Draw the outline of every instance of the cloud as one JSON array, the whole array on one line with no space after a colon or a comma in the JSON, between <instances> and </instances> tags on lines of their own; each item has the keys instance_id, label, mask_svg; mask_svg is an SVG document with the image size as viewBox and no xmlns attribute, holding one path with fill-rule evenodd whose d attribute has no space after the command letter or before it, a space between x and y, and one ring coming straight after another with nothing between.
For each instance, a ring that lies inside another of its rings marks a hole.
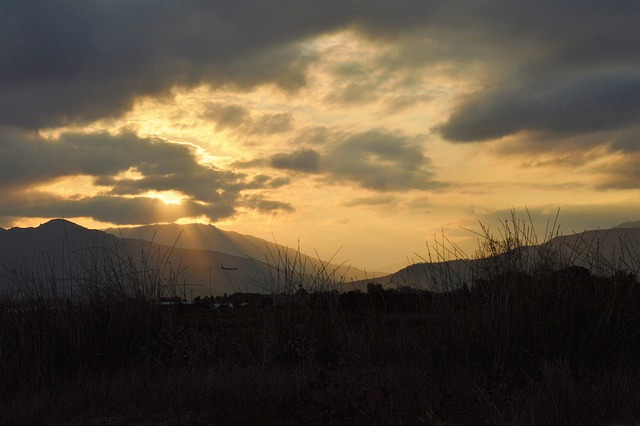
<instances>
[{"instance_id":1,"label":"cloud","mask_svg":"<svg viewBox=\"0 0 640 426\"><path fill-rule=\"evenodd\" d=\"M317 58L301 44L310 37L354 25L378 36L417 24L421 21L420 14L426 7L420 2L409 2L401 7L388 5L385 1L372 2L363 9L359 2L347 1L334 4L312 1L295 1L205 2L190 0L178 3L159 2L154 0L71 3L60 0L27 0L18 4L9 0L1 0L0 5L0 64L0 124L33 129L88 122L101 118L116 116L130 109L136 97L165 95L174 87L192 87L203 83L218 87L231 86L242 90L265 84L272 84L286 91L293 91L305 85L308 65Z\"/></svg>"},{"instance_id":2,"label":"cloud","mask_svg":"<svg viewBox=\"0 0 640 426\"><path fill-rule=\"evenodd\" d=\"M315 151L311 149L300 149L296 151L288 154L280 153L273 155L270 162L271 166L277 169L283 169L312 173L319 171L319 165L320 155Z\"/></svg>"},{"instance_id":3,"label":"cloud","mask_svg":"<svg viewBox=\"0 0 640 426\"><path fill-rule=\"evenodd\" d=\"M313 0L267 0L239 2L128 0L70 2L59 0L0 0L0 194L4 213L35 215L39 210L59 217L63 212L107 218L116 223L171 218L181 214L206 215L213 219L232 216L240 207L262 211L292 211L292 205L258 196L248 197L246 192L282 187L290 182L288 174L310 173L327 184L356 186L387 195L393 191L428 190L444 185L434 180L430 159L425 155L424 140L382 128L362 132L366 122L336 131L340 116L314 110L323 99L358 108L370 102L397 109L435 98L456 106L436 129L445 139L457 143L501 139L513 149L526 154L555 150L567 153L603 145L628 154L637 153L640 86L637 21L640 5L637 1L577 2L570 0L523 2L447 0L390 2L386 0L325 2ZM248 106L230 103L211 103L201 118L213 121L219 130L251 136L280 135L278 143L265 148L260 158L230 167L277 169L277 177L256 177L199 163L195 146L129 134L64 133L55 141L38 136L38 130L121 116L142 96L160 97L201 85L233 95L265 85L285 94L274 105L298 91L305 103L292 112L256 112ZM102 192L98 195L63 199L54 194L8 198L29 188L77 176L89 176ZM341 65L323 62L315 36L342 32L356 33L362 50ZM637 156L604 166L592 183L599 188L632 188L636 184ZM301 90L316 76L308 75L312 65L329 71L333 93ZM165 205L144 195L151 191L174 191L186 197L181 209ZM307 96L320 93L316 100Z\"/></svg>"},{"instance_id":4,"label":"cloud","mask_svg":"<svg viewBox=\"0 0 640 426\"><path fill-rule=\"evenodd\" d=\"M326 183L332 184L351 183L363 188L380 192L403 191L414 189L431 189L443 186L445 184L433 180L430 168L430 160L423 153L419 139L406 136L401 133L378 129L355 133L348 133L338 130L334 131L325 128L320 132L310 132L314 138L321 134L321 139L315 140L316 149L300 148L293 152L277 153L269 158L269 165L275 169L321 175ZM242 166L253 166L265 164L264 159L258 159L246 162Z\"/></svg>"},{"instance_id":5,"label":"cloud","mask_svg":"<svg viewBox=\"0 0 640 426\"><path fill-rule=\"evenodd\" d=\"M211 4L195 1L187 1L176 4L146 0L134 2L118 0L106 4L92 1L72 4L62 1L29 0L18 4L5 0L0 3L0 37L2 41L0 80L0 120L3 124L34 128L50 127L117 115L131 108L134 98L144 95L166 95L173 86L191 87L202 83L234 86L245 90L261 84L273 84L285 90L295 90L305 84L305 74L310 58L295 44L306 36L325 28L319 21L314 25L309 25L316 7L293 7L285 2L253 2L249 5L229 2Z\"/></svg>"},{"instance_id":6,"label":"cloud","mask_svg":"<svg viewBox=\"0 0 640 426\"><path fill-rule=\"evenodd\" d=\"M279 177L273 178L270 176L262 174L258 175L254 176L253 180L247 185L248 190L249 189L274 188L279 188L287 185L290 183L290 179L287 177Z\"/></svg>"},{"instance_id":7,"label":"cloud","mask_svg":"<svg viewBox=\"0 0 640 426\"><path fill-rule=\"evenodd\" d=\"M594 176L595 186L598 189L605 190L618 189L637 190L640 186L640 152L626 153L622 156L604 164L595 163L590 169Z\"/></svg>"},{"instance_id":8,"label":"cloud","mask_svg":"<svg viewBox=\"0 0 640 426\"><path fill-rule=\"evenodd\" d=\"M289 213L295 211L295 208L289 203L281 202L273 200L269 200L260 195L246 195L243 200L243 205L247 207L262 213L267 213L276 214L279 212L284 212Z\"/></svg>"},{"instance_id":9,"label":"cloud","mask_svg":"<svg viewBox=\"0 0 640 426\"><path fill-rule=\"evenodd\" d=\"M240 132L247 134L270 135L282 133L289 131L292 126L292 115L288 113L265 114L256 118L250 113L248 109L242 106L234 104L227 105L219 103L211 103L206 107L205 111L202 115L203 118L214 121L218 130L230 130Z\"/></svg>"},{"instance_id":10,"label":"cloud","mask_svg":"<svg viewBox=\"0 0 640 426\"><path fill-rule=\"evenodd\" d=\"M290 179L287 177L281 177L273 179L269 182L268 186L271 188L278 188L290 184Z\"/></svg>"},{"instance_id":11,"label":"cloud","mask_svg":"<svg viewBox=\"0 0 640 426\"><path fill-rule=\"evenodd\" d=\"M372 206L375 207L393 204L397 199L396 197L388 195L378 195L380 196L364 197L357 197L353 199L346 201L343 205L347 207Z\"/></svg>"},{"instance_id":12,"label":"cloud","mask_svg":"<svg viewBox=\"0 0 640 426\"><path fill-rule=\"evenodd\" d=\"M323 145L333 138L334 132L331 128L324 126L315 126L313 127L299 129L294 137L291 141L292 145L298 146L307 144L317 146Z\"/></svg>"},{"instance_id":13,"label":"cloud","mask_svg":"<svg viewBox=\"0 0 640 426\"><path fill-rule=\"evenodd\" d=\"M558 81L552 81L541 84L537 82L529 82L514 88L498 88L477 93L464 100L444 124L437 129L446 139L456 142L471 142L496 139L522 131L540 132L547 134L580 134L624 128L636 124L640 113L640 75L623 72L608 72L589 76L568 78Z\"/></svg>"},{"instance_id":14,"label":"cloud","mask_svg":"<svg viewBox=\"0 0 640 426\"><path fill-rule=\"evenodd\" d=\"M157 198L143 197L125 197L98 195L98 196L71 199L40 192L31 191L23 193L18 197L8 197L11 201L3 204L0 208L0 217L90 217L98 221L123 225L168 222L173 222L181 218L205 215L211 218L231 216L236 211L229 205L208 206L209 208L189 202L184 205L167 205Z\"/></svg>"},{"instance_id":15,"label":"cloud","mask_svg":"<svg viewBox=\"0 0 640 426\"><path fill-rule=\"evenodd\" d=\"M429 159L424 156L419 140L414 140L401 134L380 129L376 129L347 136L337 140L329 145L322 159L323 170L328 172L327 181L334 183L349 181L355 183L364 188L381 192L392 191L404 191L412 189L430 189L442 185L432 180L432 174L429 168Z\"/></svg>"},{"instance_id":16,"label":"cloud","mask_svg":"<svg viewBox=\"0 0 640 426\"><path fill-rule=\"evenodd\" d=\"M130 133L115 135L104 133L91 134L63 133L58 139L50 140L16 131L0 131L0 146L6 155L0 156L0 195L3 199L3 215L40 216L86 216L115 223L144 223L204 215L213 221L234 215L239 206L264 210L269 207L264 203L250 202L243 206L242 191L274 187L285 185L288 181L261 174L249 180L245 174L215 168L198 161L196 148L188 144L172 143L160 138L141 138ZM59 195L30 192L28 188L75 176L89 176L99 191L98 195L61 198ZM185 199L180 206L166 205L159 200L149 197L147 193L173 191L183 195Z\"/></svg>"},{"instance_id":17,"label":"cloud","mask_svg":"<svg viewBox=\"0 0 640 426\"><path fill-rule=\"evenodd\" d=\"M267 135L282 133L286 132L291 129L292 121L292 116L288 113L279 113L277 114L268 114L264 115L255 121L253 125L252 133L263 134L269 134Z\"/></svg>"},{"instance_id":18,"label":"cloud","mask_svg":"<svg viewBox=\"0 0 640 426\"><path fill-rule=\"evenodd\" d=\"M336 100L342 103L349 104L359 104L371 102L376 100L378 96L376 90L377 86L374 82L352 82L342 89L339 96Z\"/></svg>"},{"instance_id":19,"label":"cloud","mask_svg":"<svg viewBox=\"0 0 640 426\"><path fill-rule=\"evenodd\" d=\"M135 194L145 191L175 189L205 201L219 189L232 190L241 189L244 176L201 164L197 161L195 147L185 144L172 143L159 138L141 138L131 133L123 133L115 136L105 133L88 134L78 133L64 133L58 139L50 140L17 132L0 132L0 145L7 154L0 157L0 186L25 186L49 181L61 177L77 175L94 176L100 185L114 185L114 191L123 194ZM126 171L133 168L143 176L138 179L115 178L118 173Z\"/></svg>"},{"instance_id":20,"label":"cloud","mask_svg":"<svg viewBox=\"0 0 640 426\"><path fill-rule=\"evenodd\" d=\"M222 130L229 128L234 129L245 125L250 119L249 111L245 108L239 105L225 105L216 103L208 105L204 114L203 117L210 119L216 122L216 127Z\"/></svg>"},{"instance_id":21,"label":"cloud","mask_svg":"<svg viewBox=\"0 0 640 426\"><path fill-rule=\"evenodd\" d=\"M613 138L621 141L619 146L626 150L637 150L637 136L630 140L628 129L637 123L640 112L640 83L638 47L640 36L636 28L640 5L632 1L597 2L547 1L520 3L494 1L478 2L450 1L432 3L422 25L413 26L406 31L396 31L367 63L365 68L352 66L346 69L355 75L348 77L343 71L343 87L363 81L365 72L378 74L377 81L384 82L402 75L410 81L412 76L446 75L466 84L466 91L455 100L456 107L448 118L434 128L446 139L453 142L489 141L522 133L553 139L556 145L574 144L563 138L574 135L598 137L597 144L607 144ZM530 143L530 150L546 150L552 144L539 144L536 139Z\"/></svg>"},{"instance_id":22,"label":"cloud","mask_svg":"<svg viewBox=\"0 0 640 426\"><path fill-rule=\"evenodd\" d=\"M439 128L445 138L457 142L488 140L521 131L550 132L590 132L623 128L637 116L639 87L637 47L640 43L637 21L640 6L637 1L577 2L569 0L544 0L522 4L499 1L473 2L461 0L408 0L394 5L385 0L370 0L365 8L360 1L320 2L312 0L290 1L206 2L191 0L175 3L151 0L72 3L59 0L0 1L0 125L35 129L87 122L127 112L139 96L165 96L175 87L192 87L202 84L248 90L267 83L292 92L306 85L308 67L319 59L306 43L315 36L349 29L382 48L383 53L373 59L379 71L374 76L352 64L336 70L344 80L334 100L356 104L378 98L379 83L402 72L424 75L427 70L461 73L485 83L484 88L459 100L458 108ZM290 117L276 115L257 120L251 130L271 134L288 130ZM217 112L217 125L229 129L246 121L246 111L231 106Z\"/></svg>"}]
</instances>

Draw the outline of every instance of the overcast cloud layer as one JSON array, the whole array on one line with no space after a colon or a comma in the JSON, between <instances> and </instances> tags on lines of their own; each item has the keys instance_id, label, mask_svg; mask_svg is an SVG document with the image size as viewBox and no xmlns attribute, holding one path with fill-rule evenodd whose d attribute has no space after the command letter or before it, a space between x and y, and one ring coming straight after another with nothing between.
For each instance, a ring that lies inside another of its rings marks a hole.
<instances>
[{"instance_id":1,"label":"overcast cloud layer","mask_svg":"<svg viewBox=\"0 0 640 426\"><path fill-rule=\"evenodd\" d=\"M571 167L594 176L592 188L603 190L638 188L640 161L640 1L585 1L553 0L532 2L444 0L436 1L412 0L324 1L308 0L202 1L114 0L108 1L0 0L0 207L0 217L86 216L108 223L134 224L203 216L212 221L233 217L239 210L285 214L298 211L294 202L273 197L274 191L308 178L316 184L346 186L367 191L343 206L377 205L396 192L443 190L456 184L438 177L439 166L428 152L435 139L454 145L492 145L492 151L508 157L516 153L564 152L584 161ZM171 100L175 93L205 85L210 89L245 94L265 86L293 97L309 88L323 65L334 81L321 98L311 100L333 110L363 108L385 101L389 116L445 95L435 82L450 78L452 87L448 109L420 133L378 124L375 120L347 129L323 121L314 128L298 126L296 111L263 114L243 105L218 99L204 105L197 119L211 124L216 131L242 136L245 147L256 146L255 154L223 165L203 161L197 146L159 137L146 137L129 130L99 131L86 127L98 120L122 118L142 96ZM374 53L332 65L310 45L319 36L342 32L354 33ZM93 194L56 195L38 187L73 176L87 177L97 189ZM167 205L148 194L172 190L184 198L181 206ZM603 165L575 153L599 150L619 157ZM59 137L45 137L46 131L68 126L81 130L63 130ZM414 90L433 74L433 84Z\"/></svg>"},{"instance_id":2,"label":"overcast cloud layer","mask_svg":"<svg viewBox=\"0 0 640 426\"><path fill-rule=\"evenodd\" d=\"M306 64L313 60L296 44L318 34L352 26L370 37L403 40L398 59L390 67L416 66L415 61L451 60L464 62L494 60L502 67L485 89L463 102L443 128L444 135L454 140L479 140L501 136L520 129L588 131L627 126L639 109L636 100L640 84L638 61L640 6L637 1L543 1L520 3L505 1L401 1L227 1L217 2L185 1L177 3L151 0L131 2L127 0L70 2L50 0L18 2L9 0L0 2L0 92L0 119L3 124L31 128L48 127L76 121L87 121L127 111L135 96L165 94L175 85L189 86L204 82L216 85L232 84L245 88L269 82L291 91L304 85ZM421 51L421 56L407 62L401 52ZM401 38L404 33L414 36L418 47ZM499 116L515 104L518 108L500 121ZM436 41L431 46L420 43L422 35ZM606 107L610 113L602 118L598 112ZM593 114L600 118L594 124L590 119Z\"/></svg>"}]
</instances>

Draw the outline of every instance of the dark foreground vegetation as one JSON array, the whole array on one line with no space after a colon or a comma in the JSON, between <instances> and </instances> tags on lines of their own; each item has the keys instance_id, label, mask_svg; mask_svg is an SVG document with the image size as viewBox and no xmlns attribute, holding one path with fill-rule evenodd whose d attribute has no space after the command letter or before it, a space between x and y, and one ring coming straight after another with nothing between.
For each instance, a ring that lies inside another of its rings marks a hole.
<instances>
[{"instance_id":1,"label":"dark foreground vegetation","mask_svg":"<svg viewBox=\"0 0 640 426\"><path fill-rule=\"evenodd\" d=\"M167 425L234 424L258 425L321 424L344 425L473 425L480 424L601 425L640 424L640 285L635 275L626 271L597 276L578 266L525 272L511 266L477 278L471 286L440 294L407 287L389 289L372 283L366 291L337 292L326 289L297 292L282 302L213 310L208 303L189 305L160 305L150 298L96 295L88 300L33 296L18 304L7 299L0 310L0 424Z\"/></svg>"}]
</instances>

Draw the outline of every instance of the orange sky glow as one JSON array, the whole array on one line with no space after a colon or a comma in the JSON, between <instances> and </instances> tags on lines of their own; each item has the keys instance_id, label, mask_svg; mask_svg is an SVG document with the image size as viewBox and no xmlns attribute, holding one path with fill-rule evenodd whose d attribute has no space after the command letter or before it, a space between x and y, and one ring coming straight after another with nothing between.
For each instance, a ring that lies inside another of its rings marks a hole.
<instances>
[{"instance_id":1,"label":"orange sky glow","mask_svg":"<svg viewBox=\"0 0 640 426\"><path fill-rule=\"evenodd\" d=\"M29 84L42 89L43 110L52 96L51 110L10 114L8 100L0 108L8 118L0 124L0 142L5 153L16 153L0 173L0 227L33 226L57 216L91 228L121 227L160 222L204 223L270 240L328 258L339 250L336 260L374 271L425 258L433 240L444 235L470 255L477 246L479 222L496 227L500 220L511 219L512 208L524 221L532 220L542 240L547 221L553 221L558 210L562 233L615 226L622 222L640 220L639 102L640 80L638 57L630 53L639 36L631 35L630 48L611 54L607 36L620 41L632 26L627 13L585 9L582 17L571 17L571 6L558 5L546 13L536 7L529 17L509 7L502 19L490 10L465 12L438 1L435 10L385 14L383 2L378 16L344 16L331 25L315 22L262 34L251 26L251 18L222 13L238 47L198 45L197 37L217 37L214 30L167 34L197 53L183 54L158 33L165 50L149 53L148 63L131 63L132 71L112 80L62 76L65 70ZM55 102L55 84L68 84L73 79L124 94L119 97L97 89L82 99ZM0 92L27 94L25 87L9 74L0 72ZM532 31L535 26L548 26L554 37ZM584 45L595 32L602 44ZM434 22L411 18L424 13L434 17ZM101 52L102 36L96 34L96 52ZM600 29L594 22L620 22ZM243 45L241 31L253 32ZM72 68L89 59L69 60ZM264 25L279 26L278 16ZM561 23L550 18L558 12Z\"/></svg>"}]
</instances>

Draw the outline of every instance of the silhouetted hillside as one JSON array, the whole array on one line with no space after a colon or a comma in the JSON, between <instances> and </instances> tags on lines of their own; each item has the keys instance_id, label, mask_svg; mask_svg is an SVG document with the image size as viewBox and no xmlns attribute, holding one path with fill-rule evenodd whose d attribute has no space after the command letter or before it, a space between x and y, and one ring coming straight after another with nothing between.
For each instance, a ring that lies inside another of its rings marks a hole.
<instances>
[{"instance_id":1,"label":"silhouetted hillside","mask_svg":"<svg viewBox=\"0 0 640 426\"><path fill-rule=\"evenodd\" d=\"M393 274L383 276L373 280L361 280L354 283L357 288L365 289L368 282L374 281L383 285L392 287L409 286L437 292L449 291L470 284L477 278L483 278L488 274L495 274L503 270L516 271L528 273L539 273L545 269L550 271L570 266L581 266L598 275L610 275L619 270L634 273L640 272L640 227L621 226L611 229L586 231L570 235L558 236L538 245L523 245L499 254L481 253L482 259L457 259L449 261L428 263L417 263L406 267Z\"/></svg>"},{"instance_id":2,"label":"silhouetted hillside","mask_svg":"<svg viewBox=\"0 0 640 426\"><path fill-rule=\"evenodd\" d=\"M128 228L112 228L104 231L118 236L156 242L163 245L189 249L211 250L240 257L247 257L272 264L277 260L278 256L293 259L300 256L300 261L314 267L325 267L331 271L335 271L336 279L353 280L362 279L366 276L378 276L387 274L380 272L368 272L352 267L348 264L323 264L330 259L318 259L317 256L300 254L296 248L284 247L272 242L252 236L230 231L224 231L212 225L198 224L165 224L161 225L151 225Z\"/></svg>"},{"instance_id":3,"label":"silhouetted hillside","mask_svg":"<svg viewBox=\"0 0 640 426\"><path fill-rule=\"evenodd\" d=\"M411 286L433 291L448 291L468 284L499 266L530 273L532 268L538 269L550 257L556 264L546 266L551 270L572 265L587 267L592 273L604 275L620 270L637 273L640 265L640 228L621 227L556 237L538 246L525 246L482 259L457 259L445 262L419 263L404 268L393 274L366 278L364 272L326 263L255 237L224 231L209 225L161 225L124 229L118 232L123 238L101 231L88 229L66 220L56 219L34 228L13 228L0 231L0 290L4 293L14 293L30 282L56 283L56 288L63 292L71 289L97 270L134 268L131 274L154 268L168 291L184 298L239 292L277 293L295 291L303 280L316 288L363 289L372 281L388 286ZM323 275L326 279L320 283L306 278Z\"/></svg>"},{"instance_id":4,"label":"silhouetted hillside","mask_svg":"<svg viewBox=\"0 0 640 426\"><path fill-rule=\"evenodd\" d=\"M613 229L622 228L640 228L640 221L628 221L630 222L625 222L616 226L612 227Z\"/></svg>"},{"instance_id":5,"label":"silhouetted hillside","mask_svg":"<svg viewBox=\"0 0 640 426\"><path fill-rule=\"evenodd\" d=\"M17 294L35 282L55 287L57 292L76 292L79 287L90 285L87 280L101 281L118 279L118 274L126 276L129 281L132 275L141 275L151 270L166 292L189 300L194 297L239 292L275 293L295 291L305 275L317 275L318 268L326 268L327 274L331 273L336 266L324 264L317 260L313 261L290 250L285 255L282 248L272 245L271 258L254 258L211 250L185 248L169 242L169 234L173 232L173 227L162 228L167 232L157 234L154 241L131 238L120 238L105 232L84 228L66 220L56 219L34 228L13 228L0 233L0 293L5 294ZM213 227L209 230L203 226L187 227L192 233L189 238L199 237L201 245L213 247L225 238L225 234L220 233ZM254 255L261 240L246 236L238 237L232 236L224 247L230 250L234 247L249 248ZM285 268L296 266L295 277ZM171 238L175 241L181 234L177 232ZM334 284L324 282L317 285Z\"/></svg>"}]
</instances>

